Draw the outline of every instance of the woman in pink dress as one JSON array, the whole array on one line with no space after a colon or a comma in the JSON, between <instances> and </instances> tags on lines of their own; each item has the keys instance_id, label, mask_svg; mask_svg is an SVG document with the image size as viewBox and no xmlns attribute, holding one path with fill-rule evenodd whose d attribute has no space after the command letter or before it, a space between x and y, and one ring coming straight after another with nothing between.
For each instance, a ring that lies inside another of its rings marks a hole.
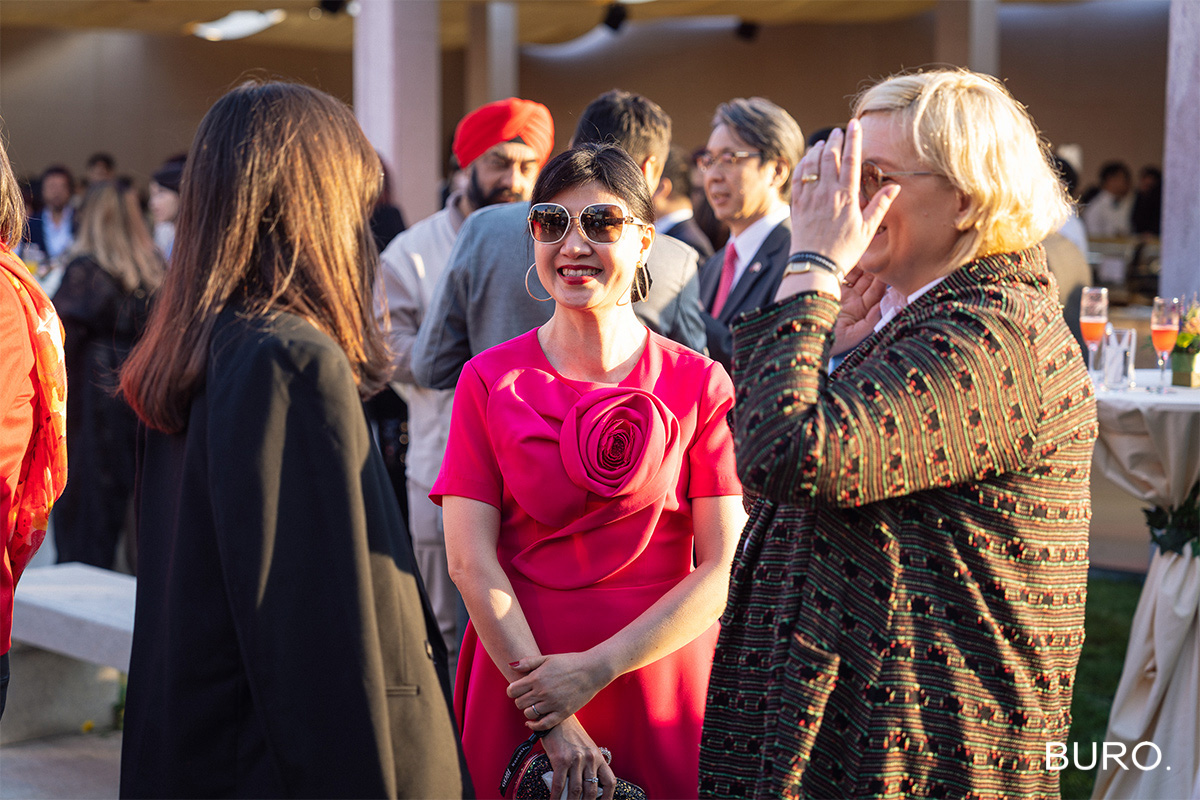
<instances>
[{"instance_id":1,"label":"woman in pink dress","mask_svg":"<svg viewBox=\"0 0 1200 800\"><path fill-rule=\"evenodd\" d=\"M733 400L730 379L718 364L645 329L630 308L650 287L644 261L654 240L651 199L642 173L624 151L612 146L582 146L550 161L534 188L529 219L539 286L526 288L556 305L549 323L471 359L458 382L447 454L431 496L443 504L450 571L471 614L458 665L455 704L472 779L481 797L494 794L515 747L533 731L550 731L541 741L554 768L551 797L611 798L614 774L643 787L653 799L697 796L698 750L710 667L737 537L745 518L726 417ZM612 750L611 768L601 752L601 745Z\"/></svg>"}]
</instances>

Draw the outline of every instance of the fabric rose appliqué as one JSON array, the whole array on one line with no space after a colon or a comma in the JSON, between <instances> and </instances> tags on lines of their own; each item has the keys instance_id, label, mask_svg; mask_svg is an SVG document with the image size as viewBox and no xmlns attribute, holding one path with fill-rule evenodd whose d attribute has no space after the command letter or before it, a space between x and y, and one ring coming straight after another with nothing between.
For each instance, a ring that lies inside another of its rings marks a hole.
<instances>
[{"instance_id":1,"label":"fabric rose appliqu\u00e9","mask_svg":"<svg viewBox=\"0 0 1200 800\"><path fill-rule=\"evenodd\" d=\"M647 546L669 498L679 485L685 448L678 419L658 397L639 389L611 386L580 392L545 372L525 369L497 381L489 401L488 417L498 435L493 444L507 488L524 511L541 525L535 539L513 544L509 566L526 579L547 587L566 590L591 585L610 578L634 562ZM539 397L537 405L528 401L529 397Z\"/></svg>"},{"instance_id":2,"label":"fabric rose appliqu\u00e9","mask_svg":"<svg viewBox=\"0 0 1200 800\"><path fill-rule=\"evenodd\" d=\"M599 496L609 498L645 492L652 496L659 492L665 494L678 476L679 462L679 423L668 407L652 394L638 389L607 387L587 392L570 408L564 417L559 442L563 464L568 475L575 484Z\"/></svg>"}]
</instances>

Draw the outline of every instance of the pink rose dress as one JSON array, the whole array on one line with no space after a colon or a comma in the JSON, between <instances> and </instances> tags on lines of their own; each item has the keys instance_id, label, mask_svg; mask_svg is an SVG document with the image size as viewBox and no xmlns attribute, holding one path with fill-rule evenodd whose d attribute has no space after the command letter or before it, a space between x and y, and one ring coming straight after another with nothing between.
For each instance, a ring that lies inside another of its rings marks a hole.
<instances>
[{"instance_id":1,"label":"pink rose dress","mask_svg":"<svg viewBox=\"0 0 1200 800\"><path fill-rule=\"evenodd\" d=\"M572 381L557 374L542 352L535 330L480 354L465 366L456 391L447 454L430 497L464 496L500 509L499 557L543 654L582 651L608 638L635 619L693 569L692 498L741 494L726 415L733 403L732 384L721 366L653 332L631 375L617 385ZM596 744L610 748L617 776L643 786L651 798L696 797L699 743L717 627L716 622L703 636L651 665L618 678L576 714ZM505 693L507 684L469 624L458 664L454 703L471 776L479 797L497 796L500 779L514 748L529 735L524 717Z\"/></svg>"}]
</instances>

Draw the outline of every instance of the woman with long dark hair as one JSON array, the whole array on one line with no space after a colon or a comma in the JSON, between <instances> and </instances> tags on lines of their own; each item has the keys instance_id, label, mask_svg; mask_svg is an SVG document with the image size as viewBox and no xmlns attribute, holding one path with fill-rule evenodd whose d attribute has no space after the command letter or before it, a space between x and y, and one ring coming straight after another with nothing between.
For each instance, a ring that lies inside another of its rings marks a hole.
<instances>
[{"instance_id":1,"label":"woman with long dark hair","mask_svg":"<svg viewBox=\"0 0 1200 800\"><path fill-rule=\"evenodd\" d=\"M468 792L449 706L444 647L422 591L392 489L365 422L360 400L383 386L391 366L371 302L378 263L367 220L380 186L380 162L344 103L300 84L250 83L230 91L205 115L188 156L172 263L146 333L122 371L121 389L146 426L138 492L140 567L122 758L122 796L361 797L450 797Z\"/></svg>"},{"instance_id":2,"label":"woman with long dark hair","mask_svg":"<svg viewBox=\"0 0 1200 800\"><path fill-rule=\"evenodd\" d=\"M145 325L150 296L160 285L165 267L138 206L135 192L110 180L89 187L79 213L79 226L60 284L52 299L66 329L64 343L69 387L67 440L72 470L53 517L58 562L81 562L112 570L116 562L117 547L127 520L134 481L137 419L125 402L114 395L118 370ZM126 547L127 559L133 567L134 548Z\"/></svg>"}]
</instances>

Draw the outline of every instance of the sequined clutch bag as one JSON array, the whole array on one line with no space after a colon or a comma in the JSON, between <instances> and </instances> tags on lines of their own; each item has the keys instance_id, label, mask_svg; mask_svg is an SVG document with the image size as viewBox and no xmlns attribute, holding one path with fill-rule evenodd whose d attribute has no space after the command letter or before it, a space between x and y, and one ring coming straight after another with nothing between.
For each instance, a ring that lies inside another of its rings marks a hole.
<instances>
[{"instance_id":1,"label":"sequined clutch bag","mask_svg":"<svg viewBox=\"0 0 1200 800\"><path fill-rule=\"evenodd\" d=\"M534 733L515 750L501 782L500 793L502 797L508 797L509 786L515 786L511 796L515 800L550 800L553 771L549 758L544 752L530 755L533 745L549 731ZM647 800L647 795L640 786L617 778L613 796L614 800ZM607 760L610 756L607 750L602 749ZM566 797L565 787L562 796Z\"/></svg>"}]
</instances>

